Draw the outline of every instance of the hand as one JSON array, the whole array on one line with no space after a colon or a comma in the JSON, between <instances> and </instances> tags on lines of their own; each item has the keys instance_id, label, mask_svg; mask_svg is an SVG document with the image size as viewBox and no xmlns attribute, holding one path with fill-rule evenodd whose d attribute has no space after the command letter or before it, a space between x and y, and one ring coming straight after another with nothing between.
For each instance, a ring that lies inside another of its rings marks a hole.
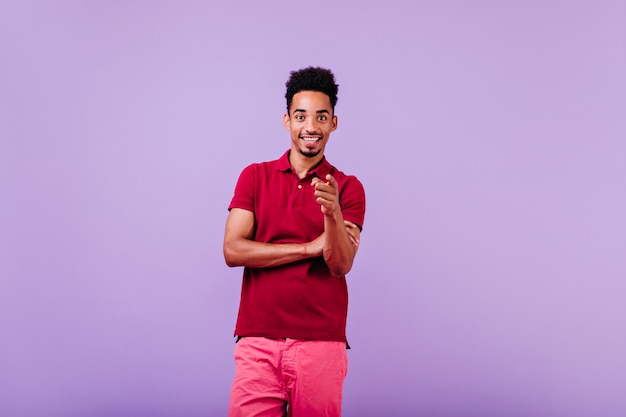
<instances>
[{"instance_id":1,"label":"hand","mask_svg":"<svg viewBox=\"0 0 626 417\"><path fill-rule=\"evenodd\" d=\"M340 209L338 198L338 185L336 180L329 174L326 177L327 183L315 176L310 184L315 187L314 194L316 198L316 202L321 205L321 210L324 215L332 215L336 210Z\"/></svg>"},{"instance_id":2,"label":"hand","mask_svg":"<svg viewBox=\"0 0 626 417\"><path fill-rule=\"evenodd\" d=\"M344 219L344 223L350 239L351 245L352 243L353 248L358 249L358 248L360 241L360 228L355 224L349 221L345 220Z\"/></svg>"},{"instance_id":3,"label":"hand","mask_svg":"<svg viewBox=\"0 0 626 417\"><path fill-rule=\"evenodd\" d=\"M325 233L323 233L315 239L309 243L307 250L311 257L315 257L320 256L323 254L323 249L325 241Z\"/></svg>"}]
</instances>

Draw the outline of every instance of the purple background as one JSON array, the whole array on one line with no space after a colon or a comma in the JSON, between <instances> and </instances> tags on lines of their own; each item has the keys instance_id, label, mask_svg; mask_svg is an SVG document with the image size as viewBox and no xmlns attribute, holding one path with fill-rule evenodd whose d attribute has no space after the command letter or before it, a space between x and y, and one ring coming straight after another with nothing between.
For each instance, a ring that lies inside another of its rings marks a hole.
<instances>
[{"instance_id":1,"label":"purple background","mask_svg":"<svg viewBox=\"0 0 626 417\"><path fill-rule=\"evenodd\" d=\"M277 158L290 144L282 125L284 85L290 71L312 64L333 68L340 85L339 125L326 150L331 163L361 179L367 190L368 208L360 253L349 277L351 299L348 333L352 346L344 403L344 416L512 417L517 416L626 416L626 192L626 3L622 1L549 1L285 2L110 2L106 1L4 2L0 8L0 327L0 415L15 417L224 416L233 370L233 337L242 269L225 267L221 248L227 208L239 172L249 163Z\"/></svg>"}]
</instances>

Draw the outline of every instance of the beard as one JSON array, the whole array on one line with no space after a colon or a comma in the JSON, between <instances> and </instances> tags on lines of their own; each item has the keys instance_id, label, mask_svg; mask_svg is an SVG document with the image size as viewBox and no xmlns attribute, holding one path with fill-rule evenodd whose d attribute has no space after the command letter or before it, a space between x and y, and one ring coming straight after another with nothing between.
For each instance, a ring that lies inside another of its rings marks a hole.
<instances>
[{"instance_id":1,"label":"beard","mask_svg":"<svg viewBox=\"0 0 626 417\"><path fill-rule=\"evenodd\" d=\"M312 158L318 155L321 151L321 149L316 151L307 151L303 150L300 148L298 148L299 152L304 156L308 158Z\"/></svg>"}]
</instances>

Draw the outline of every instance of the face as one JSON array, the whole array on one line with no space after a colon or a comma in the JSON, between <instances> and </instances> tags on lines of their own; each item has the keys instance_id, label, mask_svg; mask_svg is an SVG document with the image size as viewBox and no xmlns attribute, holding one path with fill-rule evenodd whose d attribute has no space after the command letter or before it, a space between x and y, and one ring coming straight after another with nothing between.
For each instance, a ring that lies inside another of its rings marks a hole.
<instances>
[{"instance_id":1,"label":"face","mask_svg":"<svg viewBox=\"0 0 626 417\"><path fill-rule=\"evenodd\" d=\"M329 97L325 94L321 92L311 91L301 91L293 96L289 114L284 114L284 126L290 133L292 143L291 150L299 153L308 158L323 157L325 146L332 132L337 128L337 119L333 112Z\"/></svg>"}]
</instances>

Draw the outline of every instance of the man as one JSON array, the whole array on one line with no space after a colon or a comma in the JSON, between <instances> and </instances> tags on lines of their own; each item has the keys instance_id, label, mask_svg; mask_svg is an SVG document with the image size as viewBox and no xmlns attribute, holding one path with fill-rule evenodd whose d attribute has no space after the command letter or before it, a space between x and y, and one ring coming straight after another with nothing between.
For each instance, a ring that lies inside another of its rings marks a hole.
<instances>
[{"instance_id":1,"label":"man","mask_svg":"<svg viewBox=\"0 0 626 417\"><path fill-rule=\"evenodd\" d=\"M348 299L345 275L350 271L358 248L365 210L365 192L359 180L336 169L325 159L324 152L331 133L337 128L337 117L334 113L338 88L333 73L326 69L309 67L292 73L286 85L287 112L283 118L284 127L291 133L291 147L278 160L248 166L242 171L230 204L224 239L224 257L229 266L244 266L241 298L235 334L238 338L234 353L236 366L229 407L229 417L278 416L308 417L313 416L341 416L342 387L347 371L347 340L345 335Z\"/></svg>"}]
</instances>

